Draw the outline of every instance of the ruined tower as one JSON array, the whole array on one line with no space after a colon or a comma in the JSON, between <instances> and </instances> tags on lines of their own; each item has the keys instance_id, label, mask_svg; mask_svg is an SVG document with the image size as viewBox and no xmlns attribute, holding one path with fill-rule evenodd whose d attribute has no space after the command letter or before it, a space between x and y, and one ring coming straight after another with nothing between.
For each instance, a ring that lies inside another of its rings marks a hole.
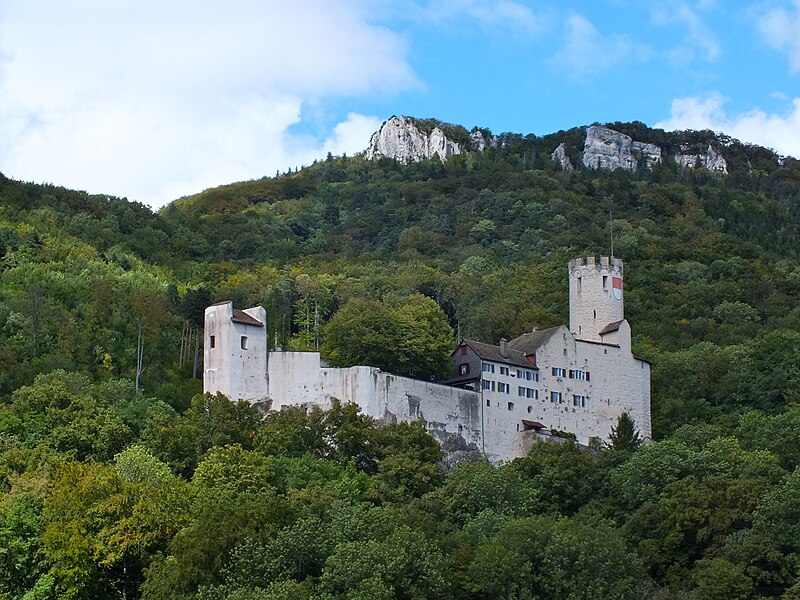
<instances>
[{"instance_id":1,"label":"ruined tower","mask_svg":"<svg viewBox=\"0 0 800 600\"><path fill-rule=\"evenodd\" d=\"M205 311L204 368L204 391L210 393L221 392L234 401L242 399L255 403L266 401L269 395L267 368L268 353L267 348L266 311L260 306L244 310L234 309L231 300L209 306Z\"/></svg>"}]
</instances>

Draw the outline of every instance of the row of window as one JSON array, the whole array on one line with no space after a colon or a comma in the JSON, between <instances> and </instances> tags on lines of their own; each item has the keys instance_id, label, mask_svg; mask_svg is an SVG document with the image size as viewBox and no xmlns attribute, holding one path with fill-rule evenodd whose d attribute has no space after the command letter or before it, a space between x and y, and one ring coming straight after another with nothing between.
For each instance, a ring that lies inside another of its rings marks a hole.
<instances>
[{"instance_id":1,"label":"row of window","mask_svg":"<svg viewBox=\"0 0 800 600\"><path fill-rule=\"evenodd\" d=\"M568 372L567 369L558 367L552 367L551 371L553 376L563 378L569 376L570 379L574 379L584 381L590 381L590 373L586 371L574 369L570 369Z\"/></svg>"},{"instance_id":2,"label":"row of window","mask_svg":"<svg viewBox=\"0 0 800 600\"><path fill-rule=\"evenodd\" d=\"M529 381L538 381L538 372L521 369L515 369L505 366L499 365L499 374L507 376L515 377ZM486 362L483 362L482 367L482 371L486 373L495 373L495 364ZM469 372L467 364L461 364L461 374L466 374ZM465 365L467 368L466 372L462 369Z\"/></svg>"},{"instance_id":3,"label":"row of window","mask_svg":"<svg viewBox=\"0 0 800 600\"><path fill-rule=\"evenodd\" d=\"M584 395L573 394L573 402L572 400L573 407L578 407L585 408L587 403L588 398ZM550 395L550 399L551 403L555 403L562 404L564 400L563 399L563 392L551 391Z\"/></svg>"},{"instance_id":4,"label":"row of window","mask_svg":"<svg viewBox=\"0 0 800 600\"><path fill-rule=\"evenodd\" d=\"M241 336L240 342L241 346L241 349L246 350L248 347L248 336ZM213 350L216 346L216 339L214 335L211 335L209 339L209 347Z\"/></svg>"}]
</instances>

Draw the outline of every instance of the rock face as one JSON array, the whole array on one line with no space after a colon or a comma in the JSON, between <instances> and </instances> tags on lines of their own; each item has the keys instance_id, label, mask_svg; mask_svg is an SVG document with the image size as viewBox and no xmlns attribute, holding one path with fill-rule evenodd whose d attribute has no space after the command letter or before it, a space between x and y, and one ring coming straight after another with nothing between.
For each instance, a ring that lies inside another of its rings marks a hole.
<instances>
[{"instance_id":1,"label":"rock face","mask_svg":"<svg viewBox=\"0 0 800 600\"><path fill-rule=\"evenodd\" d=\"M402 163L406 163L431 158L437 155L442 161L463 151L458 144L447 138L443 131L436 126L429 135L419 129L412 118L393 116L382 124L380 129L372 135L365 157L370 160L385 157L394 159Z\"/></svg>"},{"instance_id":2,"label":"rock face","mask_svg":"<svg viewBox=\"0 0 800 600\"><path fill-rule=\"evenodd\" d=\"M662 153L660 148L653 144L633 141L633 146L634 154L637 153L644 157L646 166L648 169L652 169L654 165L661 162L662 158Z\"/></svg>"},{"instance_id":3,"label":"rock face","mask_svg":"<svg viewBox=\"0 0 800 600\"><path fill-rule=\"evenodd\" d=\"M605 127L597 126L590 126L587 131L584 147L583 160L584 166L594 169L608 170L623 169L630 172L636 172L639 155L643 156L648 168L661 161L662 156L660 148L652 144L633 141L631 137Z\"/></svg>"},{"instance_id":4,"label":"rock face","mask_svg":"<svg viewBox=\"0 0 800 600\"><path fill-rule=\"evenodd\" d=\"M692 168L699 167L708 169L710 171L727 175L728 173L726 160L709 145L706 154L678 154L674 157L677 163L684 167Z\"/></svg>"},{"instance_id":5,"label":"rock face","mask_svg":"<svg viewBox=\"0 0 800 600\"><path fill-rule=\"evenodd\" d=\"M567 156L564 143L562 141L559 145L551 155L552 160L561 167L562 170L570 172L574 170L574 168L568 156Z\"/></svg>"}]
</instances>

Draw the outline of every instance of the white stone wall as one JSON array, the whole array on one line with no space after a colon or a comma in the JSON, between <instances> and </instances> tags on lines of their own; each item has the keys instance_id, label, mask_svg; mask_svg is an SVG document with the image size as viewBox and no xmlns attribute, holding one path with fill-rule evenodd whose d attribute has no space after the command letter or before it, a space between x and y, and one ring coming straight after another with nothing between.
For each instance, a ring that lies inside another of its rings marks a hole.
<instances>
[{"instance_id":1,"label":"white stone wall","mask_svg":"<svg viewBox=\"0 0 800 600\"><path fill-rule=\"evenodd\" d=\"M650 369L648 363L634 357L630 351L630 328L625 321L620 328L621 344L615 345L578 340L564 327L537 350L536 356L540 371L540 390L538 403L531 403L531 419L542 423L548 428L575 433L579 443L588 444L594 436L606 441L620 414L626 412L634 419L642 437L651 438L650 417ZM589 372L588 380L570 377L570 371ZM585 397L584 406L575 406L574 395ZM553 402L551 392L561 392L561 402ZM554 375L553 367L565 369L565 375Z\"/></svg>"},{"instance_id":2,"label":"white stone wall","mask_svg":"<svg viewBox=\"0 0 800 600\"><path fill-rule=\"evenodd\" d=\"M233 306L231 302L209 306L205 312L204 343L204 391L210 393L221 392L233 400L243 399L252 402L264 402L269 396L267 373L267 343L266 326L261 327L232 322ZM262 323L266 324L266 311L261 307L255 307L243 311ZM246 349L241 348L243 336L247 338ZM211 346L212 335L214 339L214 347Z\"/></svg>"},{"instance_id":3,"label":"white stone wall","mask_svg":"<svg viewBox=\"0 0 800 600\"><path fill-rule=\"evenodd\" d=\"M541 395L540 382L533 379L528 380L523 376L527 372L534 374L538 380L539 375L536 369L508 366L508 373L501 373L500 367L504 365L490 361L483 361L483 365L490 365L494 369L482 370L481 378L482 404L484 415L484 442L487 456L492 462L507 461L525 454L525 440L530 436L530 432L525 432L522 420L539 421L533 411L528 412L527 407L537 402L537 400L519 397L518 390L519 386L536 390ZM508 391L500 391L500 382L507 386ZM493 383L486 388L482 381ZM518 376L518 371L522 371L523 379Z\"/></svg>"},{"instance_id":4,"label":"white stone wall","mask_svg":"<svg viewBox=\"0 0 800 600\"><path fill-rule=\"evenodd\" d=\"M624 289L619 289L620 299L615 297L613 286L613 277L623 279L623 265L620 259L601 257L598 263L594 256L583 259L573 259L569 264L570 331L579 339L601 341L599 332L610 323L624 319Z\"/></svg>"}]
</instances>

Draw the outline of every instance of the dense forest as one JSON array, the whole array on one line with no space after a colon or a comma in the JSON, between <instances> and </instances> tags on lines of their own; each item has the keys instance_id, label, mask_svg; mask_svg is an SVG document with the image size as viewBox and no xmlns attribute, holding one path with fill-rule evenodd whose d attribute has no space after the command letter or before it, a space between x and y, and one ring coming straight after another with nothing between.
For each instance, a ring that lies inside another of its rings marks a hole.
<instances>
[{"instance_id":1,"label":"dense forest","mask_svg":"<svg viewBox=\"0 0 800 600\"><path fill-rule=\"evenodd\" d=\"M502 134L487 150L412 164L334 156L297 171L217 188L176 201L156 214L137 202L0 178L0 599L119 598L228 600L593 599L800 599L800 162L709 132L664 133L634 122L610 126L671 152L715 146L728 162L729 176L680 167L671 160L636 173L558 170L549 155L562 140L574 165L579 163L582 127L543 137ZM359 414L354 405L262 415L248 404L202 394L202 310L212 302L231 298L238 307L263 305L271 347L320 350L335 364L366 363L432 380L445 374L449 349L462 337L489 342L567 321L567 263L570 258L608 253L613 229L614 253L625 261L626 315L633 327L634 351L652 363L653 443L641 446L633 436L614 436L602 450L539 442L529 456L498 467L475 461L444 471L441 451L420 423L383 425ZM447 134L467 141L469 131L446 125Z\"/></svg>"}]
</instances>

